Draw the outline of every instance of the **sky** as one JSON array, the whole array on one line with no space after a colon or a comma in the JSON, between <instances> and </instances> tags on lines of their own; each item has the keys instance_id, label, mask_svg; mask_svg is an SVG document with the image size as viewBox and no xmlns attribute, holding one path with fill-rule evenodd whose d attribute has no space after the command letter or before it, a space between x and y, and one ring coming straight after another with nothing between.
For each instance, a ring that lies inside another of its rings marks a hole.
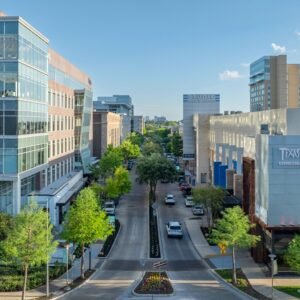
<instances>
[{"instance_id":1,"label":"sky","mask_svg":"<svg viewBox=\"0 0 300 300\"><path fill-rule=\"evenodd\" d=\"M93 97L95 101L98 96L109 96L115 94L128 94L132 97L136 115L165 116L170 120L182 120L182 94L219 93L221 97L221 111L234 110L249 111L249 64L262 56L269 55L287 54L288 63L300 63L300 0L294 0L181 0L5 0L1 0L0 9L9 15L22 17L47 37L50 41L50 47L59 53L90 76L93 83Z\"/></svg>"}]
</instances>

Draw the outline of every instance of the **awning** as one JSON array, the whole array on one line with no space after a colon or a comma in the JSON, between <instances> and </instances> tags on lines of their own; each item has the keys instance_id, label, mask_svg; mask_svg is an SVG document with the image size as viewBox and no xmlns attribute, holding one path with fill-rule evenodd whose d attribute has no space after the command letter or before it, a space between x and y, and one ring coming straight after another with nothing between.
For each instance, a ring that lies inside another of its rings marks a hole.
<instances>
[{"instance_id":1,"label":"awning","mask_svg":"<svg viewBox=\"0 0 300 300\"><path fill-rule=\"evenodd\" d=\"M60 200L55 204L58 206L63 206L68 203L71 197L79 191L81 190L87 180L87 178L82 178L79 182L72 187L66 194L62 196Z\"/></svg>"}]
</instances>

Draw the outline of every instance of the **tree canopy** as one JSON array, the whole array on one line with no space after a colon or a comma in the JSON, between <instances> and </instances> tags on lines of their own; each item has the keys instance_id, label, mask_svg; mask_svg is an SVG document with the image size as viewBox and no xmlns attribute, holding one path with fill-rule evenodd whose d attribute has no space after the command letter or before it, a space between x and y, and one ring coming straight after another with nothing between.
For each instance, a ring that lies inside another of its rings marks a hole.
<instances>
[{"instance_id":1,"label":"tree canopy","mask_svg":"<svg viewBox=\"0 0 300 300\"><path fill-rule=\"evenodd\" d=\"M286 253L284 257L291 269L298 273L300 273L300 235L296 235L292 241L290 242Z\"/></svg>"},{"instance_id":2,"label":"tree canopy","mask_svg":"<svg viewBox=\"0 0 300 300\"><path fill-rule=\"evenodd\" d=\"M128 140L124 140L120 146L120 151L123 157L126 162L130 159L132 159L137 158L140 154L140 149L138 145L134 144L129 140L127 139Z\"/></svg>"},{"instance_id":3,"label":"tree canopy","mask_svg":"<svg viewBox=\"0 0 300 300\"><path fill-rule=\"evenodd\" d=\"M181 157L183 154L183 142L181 137L178 133L174 133L176 134L172 135L170 143L171 147L171 152L177 157Z\"/></svg>"},{"instance_id":4,"label":"tree canopy","mask_svg":"<svg viewBox=\"0 0 300 300\"><path fill-rule=\"evenodd\" d=\"M159 144L154 142L150 140L145 143L144 144L142 148L142 152L144 156L149 156L154 153L157 153L162 154L162 148Z\"/></svg>"},{"instance_id":5,"label":"tree canopy","mask_svg":"<svg viewBox=\"0 0 300 300\"><path fill-rule=\"evenodd\" d=\"M206 210L206 212L208 223L208 228L210 232L214 221L219 214L219 212L222 206L225 193L221 188L215 188L211 186L207 186L209 187L195 188L192 191L193 198L193 202L197 204L203 204Z\"/></svg>"},{"instance_id":6,"label":"tree canopy","mask_svg":"<svg viewBox=\"0 0 300 300\"><path fill-rule=\"evenodd\" d=\"M109 221L105 212L100 210L95 193L91 188L84 188L79 194L75 202L71 207L66 216L62 237L69 241L79 245L82 251L81 264L81 277L84 278L84 249L85 245L89 245L99 240L103 240L109 235L113 233L113 228Z\"/></svg>"},{"instance_id":7,"label":"tree canopy","mask_svg":"<svg viewBox=\"0 0 300 300\"><path fill-rule=\"evenodd\" d=\"M157 181L165 179L172 181L175 179L176 174L176 170L174 164L169 161L164 157L157 153L153 153L149 156L144 156L139 159L137 165L136 170L138 175L138 179L141 183L145 183L150 185L150 192L155 194L156 189Z\"/></svg>"},{"instance_id":8,"label":"tree canopy","mask_svg":"<svg viewBox=\"0 0 300 300\"><path fill-rule=\"evenodd\" d=\"M253 235L249 233L250 229L256 225L250 223L248 216L247 217L239 206L234 206L236 207L226 209L225 212L222 212L223 217L217 221L216 226L212 231L210 239L213 242L220 245L221 244L232 248L232 266L233 271L232 278L234 285L237 281L236 274L236 262L235 253L237 248L247 247L254 246L256 242L260 240L260 237Z\"/></svg>"},{"instance_id":9,"label":"tree canopy","mask_svg":"<svg viewBox=\"0 0 300 300\"><path fill-rule=\"evenodd\" d=\"M113 175L117 167L122 166L123 162L123 157L120 150L117 148L114 149L109 151L105 153L105 155L100 159L99 164L99 173L102 177L106 178Z\"/></svg>"},{"instance_id":10,"label":"tree canopy","mask_svg":"<svg viewBox=\"0 0 300 300\"><path fill-rule=\"evenodd\" d=\"M7 231L7 237L3 242L3 249L7 259L17 265L20 265L24 271L24 281L22 299L24 299L26 290L27 282L28 268L32 266L39 265L45 263L49 260L57 245L51 232L53 226L49 221L48 214L39 207L36 202L32 200L24 208L14 219L14 225Z\"/></svg>"}]
</instances>

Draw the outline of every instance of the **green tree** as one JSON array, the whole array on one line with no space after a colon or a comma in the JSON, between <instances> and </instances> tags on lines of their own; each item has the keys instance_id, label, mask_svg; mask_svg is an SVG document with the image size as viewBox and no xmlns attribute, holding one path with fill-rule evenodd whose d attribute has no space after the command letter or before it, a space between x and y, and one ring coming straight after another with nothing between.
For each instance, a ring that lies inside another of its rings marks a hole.
<instances>
[{"instance_id":1,"label":"green tree","mask_svg":"<svg viewBox=\"0 0 300 300\"><path fill-rule=\"evenodd\" d=\"M13 224L14 224L12 216L4 212L0 212L0 258L4 256L3 243L1 243L1 241L4 241L7 237L9 230L13 228Z\"/></svg>"},{"instance_id":2,"label":"green tree","mask_svg":"<svg viewBox=\"0 0 300 300\"><path fill-rule=\"evenodd\" d=\"M94 191L90 188L84 188L79 194L75 202L66 215L66 219L62 236L64 238L68 241L76 244L80 247L82 252L81 261L81 278L84 278L84 251L85 245L90 245L98 240L103 240L109 235L113 233L113 228L109 221L105 212L100 210Z\"/></svg>"},{"instance_id":3,"label":"green tree","mask_svg":"<svg viewBox=\"0 0 300 300\"><path fill-rule=\"evenodd\" d=\"M213 224L215 220L219 215L220 210L222 206L225 193L221 188L215 188L211 186L207 186L209 187L197 188L192 189L193 201L196 204L201 204L205 207L206 212L208 227L209 232L211 231Z\"/></svg>"},{"instance_id":4,"label":"green tree","mask_svg":"<svg viewBox=\"0 0 300 300\"><path fill-rule=\"evenodd\" d=\"M113 174L117 167L121 166L123 163L123 158L121 153L119 149L117 148L114 149L109 151L105 153L105 155L100 159L99 164L99 173L102 177L106 178L113 175Z\"/></svg>"},{"instance_id":5,"label":"green tree","mask_svg":"<svg viewBox=\"0 0 300 300\"><path fill-rule=\"evenodd\" d=\"M300 235L296 235L292 241L290 241L288 248L284 257L287 263L290 267L293 270L298 273L300 273Z\"/></svg>"},{"instance_id":6,"label":"green tree","mask_svg":"<svg viewBox=\"0 0 300 300\"><path fill-rule=\"evenodd\" d=\"M177 157L181 157L183 154L183 142L181 136L177 133L171 137L171 150L173 154Z\"/></svg>"},{"instance_id":7,"label":"green tree","mask_svg":"<svg viewBox=\"0 0 300 300\"><path fill-rule=\"evenodd\" d=\"M57 243L54 239L51 232L52 226L49 222L48 213L42 210L35 201L30 201L28 205L14 218L14 226L8 230L7 238L3 243L3 247L7 259L13 263L21 266L24 271L24 282L23 286L22 299L25 299L26 288L27 286L28 271L29 267L40 265L49 261L51 255L55 250Z\"/></svg>"},{"instance_id":8,"label":"green tree","mask_svg":"<svg viewBox=\"0 0 300 300\"><path fill-rule=\"evenodd\" d=\"M139 147L143 144L144 140L144 136L141 134L137 132L134 132L130 134L127 139L133 144L138 145Z\"/></svg>"},{"instance_id":9,"label":"green tree","mask_svg":"<svg viewBox=\"0 0 300 300\"><path fill-rule=\"evenodd\" d=\"M121 196L125 194L130 192L132 185L132 183L129 176L129 172L123 167L121 166L116 169L114 175L114 180L115 180L118 187L118 196Z\"/></svg>"},{"instance_id":10,"label":"green tree","mask_svg":"<svg viewBox=\"0 0 300 300\"><path fill-rule=\"evenodd\" d=\"M5 240L7 237L8 230L12 228L13 226L13 220L12 216L4 212L0 212L0 241Z\"/></svg>"},{"instance_id":11,"label":"green tree","mask_svg":"<svg viewBox=\"0 0 300 300\"><path fill-rule=\"evenodd\" d=\"M138 157L139 155L140 157L140 149L138 145L132 143L130 140L126 139L127 140L124 140L120 146L120 150L123 157L126 163L127 163L129 159L133 159Z\"/></svg>"},{"instance_id":12,"label":"green tree","mask_svg":"<svg viewBox=\"0 0 300 300\"><path fill-rule=\"evenodd\" d=\"M155 201L155 195L157 183L160 180L164 180L164 179L172 181L175 179L176 174L176 170L173 164L164 157L157 153L154 153L149 156L142 156L138 161L136 169L138 175L138 179L140 183L144 183L149 184L150 188L150 194L153 195L152 201Z\"/></svg>"},{"instance_id":13,"label":"green tree","mask_svg":"<svg viewBox=\"0 0 300 300\"><path fill-rule=\"evenodd\" d=\"M236 269L236 251L238 248L254 246L256 242L260 240L260 237L253 235L249 233L250 229L256 225L250 223L248 216L247 217L239 206L234 206L236 207L226 209L225 212L222 212L223 217L217 221L216 226L212 231L210 240L215 243L220 245L221 244L232 248L232 280L233 284L237 284Z\"/></svg>"},{"instance_id":14,"label":"green tree","mask_svg":"<svg viewBox=\"0 0 300 300\"><path fill-rule=\"evenodd\" d=\"M162 147L157 143L152 142L154 141L149 141L145 143L144 144L142 148L142 152L144 156L149 156L154 153L157 153L162 154Z\"/></svg>"}]
</instances>

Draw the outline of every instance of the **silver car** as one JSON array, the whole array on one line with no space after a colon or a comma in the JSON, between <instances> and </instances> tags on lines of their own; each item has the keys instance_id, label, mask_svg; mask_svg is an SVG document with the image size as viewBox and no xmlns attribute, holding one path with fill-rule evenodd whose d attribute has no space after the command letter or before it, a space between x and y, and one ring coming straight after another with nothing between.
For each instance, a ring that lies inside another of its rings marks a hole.
<instances>
[{"instance_id":1,"label":"silver car","mask_svg":"<svg viewBox=\"0 0 300 300\"><path fill-rule=\"evenodd\" d=\"M192 207L192 211L194 215L204 215L204 208L202 204L197 204Z\"/></svg>"}]
</instances>

